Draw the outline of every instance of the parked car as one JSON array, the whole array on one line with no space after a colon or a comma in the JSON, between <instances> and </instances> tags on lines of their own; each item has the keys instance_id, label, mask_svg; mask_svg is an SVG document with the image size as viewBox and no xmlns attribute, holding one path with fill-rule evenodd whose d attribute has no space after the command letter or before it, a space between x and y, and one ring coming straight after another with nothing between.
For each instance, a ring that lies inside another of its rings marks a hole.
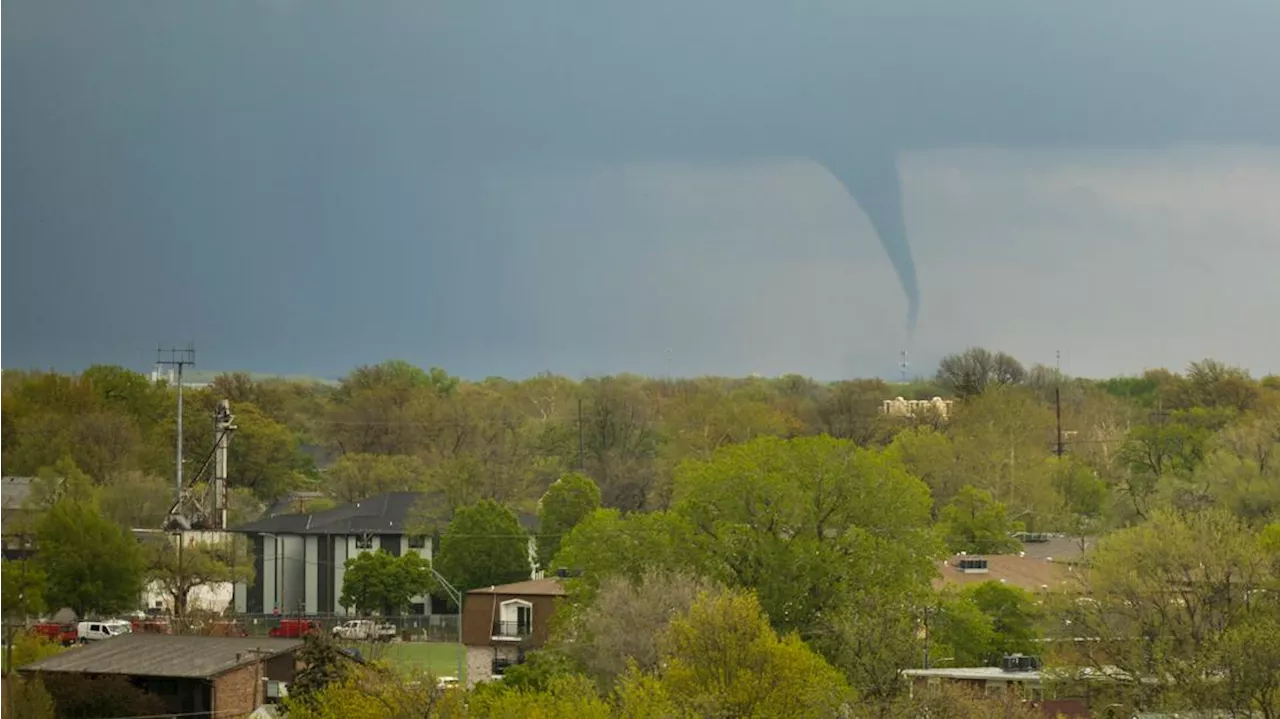
<instances>
[{"instance_id":1,"label":"parked car","mask_svg":"<svg viewBox=\"0 0 1280 719\"><path fill-rule=\"evenodd\" d=\"M299 619L282 619L277 626L271 628L268 633L269 637L286 638L300 638L308 634L318 633L324 630L320 621Z\"/></svg>"},{"instance_id":2,"label":"parked car","mask_svg":"<svg viewBox=\"0 0 1280 719\"><path fill-rule=\"evenodd\" d=\"M132 632L132 627L129 622L121 620L102 620L98 621L83 621L76 626L78 641L82 643L104 640Z\"/></svg>"},{"instance_id":3,"label":"parked car","mask_svg":"<svg viewBox=\"0 0 1280 719\"><path fill-rule=\"evenodd\" d=\"M44 639L66 646L74 645L78 640L77 626L70 623L63 624L52 622L44 622L34 625L33 632Z\"/></svg>"},{"instance_id":4,"label":"parked car","mask_svg":"<svg viewBox=\"0 0 1280 719\"><path fill-rule=\"evenodd\" d=\"M397 631L394 625L387 623L380 624L370 620L351 620L333 628L333 634L342 639L358 641L389 641L395 638Z\"/></svg>"}]
</instances>

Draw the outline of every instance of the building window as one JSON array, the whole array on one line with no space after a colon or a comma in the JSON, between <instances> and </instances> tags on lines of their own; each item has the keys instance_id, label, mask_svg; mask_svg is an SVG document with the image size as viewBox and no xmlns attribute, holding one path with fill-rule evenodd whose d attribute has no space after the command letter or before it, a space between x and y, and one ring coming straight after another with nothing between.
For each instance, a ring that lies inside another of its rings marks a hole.
<instances>
[{"instance_id":1,"label":"building window","mask_svg":"<svg viewBox=\"0 0 1280 719\"><path fill-rule=\"evenodd\" d=\"M360 535L355 538L355 545L357 549L373 549L373 535L367 534L363 535Z\"/></svg>"},{"instance_id":2,"label":"building window","mask_svg":"<svg viewBox=\"0 0 1280 719\"><path fill-rule=\"evenodd\" d=\"M416 549L425 548L427 539L426 535L416 534L411 534L408 538L408 544L409 548L414 548Z\"/></svg>"},{"instance_id":3,"label":"building window","mask_svg":"<svg viewBox=\"0 0 1280 719\"><path fill-rule=\"evenodd\" d=\"M495 624L493 636L500 637L521 638L530 636L533 632L532 619L532 604L523 600L509 600L501 603L499 619Z\"/></svg>"}]
</instances>

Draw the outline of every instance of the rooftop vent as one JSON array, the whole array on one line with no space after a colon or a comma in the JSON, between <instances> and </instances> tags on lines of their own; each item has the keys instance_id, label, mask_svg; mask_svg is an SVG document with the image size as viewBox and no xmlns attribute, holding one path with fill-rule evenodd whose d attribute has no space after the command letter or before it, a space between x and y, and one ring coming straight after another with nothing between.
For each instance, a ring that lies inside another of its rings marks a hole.
<instances>
[{"instance_id":1,"label":"rooftop vent","mask_svg":"<svg viewBox=\"0 0 1280 719\"><path fill-rule=\"evenodd\" d=\"M1002 670L1008 672L1029 672L1038 670L1041 666L1040 658L1019 654L1005 655L1002 660Z\"/></svg>"}]
</instances>

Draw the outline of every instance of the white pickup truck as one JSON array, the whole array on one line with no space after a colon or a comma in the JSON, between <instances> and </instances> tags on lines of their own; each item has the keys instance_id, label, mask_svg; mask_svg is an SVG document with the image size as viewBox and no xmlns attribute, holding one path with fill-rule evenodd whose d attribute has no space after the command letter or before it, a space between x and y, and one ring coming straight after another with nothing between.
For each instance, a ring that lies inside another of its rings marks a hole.
<instances>
[{"instance_id":1,"label":"white pickup truck","mask_svg":"<svg viewBox=\"0 0 1280 719\"><path fill-rule=\"evenodd\" d=\"M371 620L350 620L333 628L333 634L340 639L356 641L389 641L395 638L397 631L394 625L387 623L379 624Z\"/></svg>"}]
</instances>

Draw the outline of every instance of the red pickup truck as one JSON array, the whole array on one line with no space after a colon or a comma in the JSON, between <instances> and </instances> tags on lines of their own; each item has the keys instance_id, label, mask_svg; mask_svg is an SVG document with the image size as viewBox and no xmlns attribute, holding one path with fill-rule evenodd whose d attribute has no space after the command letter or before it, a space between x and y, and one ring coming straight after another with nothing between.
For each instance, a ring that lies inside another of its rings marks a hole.
<instances>
[{"instance_id":1,"label":"red pickup truck","mask_svg":"<svg viewBox=\"0 0 1280 719\"><path fill-rule=\"evenodd\" d=\"M269 637L284 638L300 638L307 634L323 632L322 626L319 621L298 619L282 619L278 625L270 629L268 633Z\"/></svg>"},{"instance_id":2,"label":"red pickup truck","mask_svg":"<svg viewBox=\"0 0 1280 719\"><path fill-rule=\"evenodd\" d=\"M78 642L78 633L75 624L63 624L46 622L34 625L33 630L36 635L64 646L72 646Z\"/></svg>"}]
</instances>

